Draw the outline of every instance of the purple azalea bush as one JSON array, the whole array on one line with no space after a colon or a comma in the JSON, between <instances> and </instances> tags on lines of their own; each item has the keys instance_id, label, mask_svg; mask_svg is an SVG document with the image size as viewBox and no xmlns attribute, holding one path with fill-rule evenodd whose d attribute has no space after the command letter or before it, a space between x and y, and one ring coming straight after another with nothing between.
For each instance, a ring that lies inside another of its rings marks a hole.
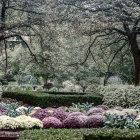
<instances>
[{"instance_id":1,"label":"purple azalea bush","mask_svg":"<svg viewBox=\"0 0 140 140\"><path fill-rule=\"evenodd\" d=\"M0 112L4 112L8 109L7 108L1 105L0 106Z\"/></svg>"},{"instance_id":2,"label":"purple azalea bush","mask_svg":"<svg viewBox=\"0 0 140 140\"><path fill-rule=\"evenodd\" d=\"M104 110L109 110L110 108L106 105L99 105L95 107L98 108L102 108Z\"/></svg>"},{"instance_id":3,"label":"purple azalea bush","mask_svg":"<svg viewBox=\"0 0 140 140\"><path fill-rule=\"evenodd\" d=\"M106 121L106 117L101 115L93 115L89 116L86 120L86 127L89 128L95 128L102 127L104 122Z\"/></svg>"},{"instance_id":4,"label":"purple azalea bush","mask_svg":"<svg viewBox=\"0 0 140 140\"><path fill-rule=\"evenodd\" d=\"M52 108L52 111L49 107L49 109L47 108L45 109L40 109L36 110L36 111L32 116L32 117L37 118L41 120L42 120L46 117L50 117L54 115L53 114L54 110Z\"/></svg>"},{"instance_id":5,"label":"purple azalea bush","mask_svg":"<svg viewBox=\"0 0 140 140\"><path fill-rule=\"evenodd\" d=\"M54 117L60 120L61 121L65 120L68 116L68 113L66 112L62 109L56 109L58 110L54 111L53 116Z\"/></svg>"},{"instance_id":6,"label":"purple azalea bush","mask_svg":"<svg viewBox=\"0 0 140 140\"><path fill-rule=\"evenodd\" d=\"M80 112L73 112L68 115L69 116L75 116L86 115L84 113Z\"/></svg>"},{"instance_id":7,"label":"purple azalea bush","mask_svg":"<svg viewBox=\"0 0 140 140\"><path fill-rule=\"evenodd\" d=\"M47 117L42 120L43 124L43 128L51 128L49 127L57 128L61 128L62 126L62 122L58 119L54 117Z\"/></svg>"},{"instance_id":8,"label":"purple azalea bush","mask_svg":"<svg viewBox=\"0 0 140 140\"><path fill-rule=\"evenodd\" d=\"M88 116L84 115L78 115L80 116L76 116L81 120L82 124L83 125L81 126L86 127L86 123Z\"/></svg>"},{"instance_id":9,"label":"purple azalea bush","mask_svg":"<svg viewBox=\"0 0 140 140\"><path fill-rule=\"evenodd\" d=\"M62 123L62 127L65 128L82 128L83 126L83 122L79 117L75 116L70 116L66 118Z\"/></svg>"},{"instance_id":10,"label":"purple azalea bush","mask_svg":"<svg viewBox=\"0 0 140 140\"><path fill-rule=\"evenodd\" d=\"M93 115L97 115L95 114L102 115L104 111L102 108L98 108L94 107L95 108L91 108L87 113L88 116Z\"/></svg>"}]
</instances>

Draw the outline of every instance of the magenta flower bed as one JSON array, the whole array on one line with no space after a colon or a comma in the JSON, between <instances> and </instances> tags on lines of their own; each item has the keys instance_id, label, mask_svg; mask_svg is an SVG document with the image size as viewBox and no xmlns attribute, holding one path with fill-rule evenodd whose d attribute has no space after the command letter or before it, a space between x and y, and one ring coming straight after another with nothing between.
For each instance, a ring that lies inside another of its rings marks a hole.
<instances>
[{"instance_id":1,"label":"magenta flower bed","mask_svg":"<svg viewBox=\"0 0 140 140\"><path fill-rule=\"evenodd\" d=\"M89 128L94 127L92 128L102 127L103 123L106 121L106 117L103 114L104 111L110 108L104 105L99 105L101 106L93 107L87 112L75 112L74 108L73 111L69 110L67 110L69 109L64 107L54 108L39 109L31 116L39 119L43 122L43 126L46 130L46 128L52 128L50 127L57 128Z\"/></svg>"}]
</instances>

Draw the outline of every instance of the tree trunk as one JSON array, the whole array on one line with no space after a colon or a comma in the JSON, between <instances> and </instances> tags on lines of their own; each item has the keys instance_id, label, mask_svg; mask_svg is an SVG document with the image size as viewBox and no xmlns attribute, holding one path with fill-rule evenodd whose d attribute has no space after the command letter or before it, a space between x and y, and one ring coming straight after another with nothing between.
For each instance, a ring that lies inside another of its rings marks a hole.
<instances>
[{"instance_id":1,"label":"tree trunk","mask_svg":"<svg viewBox=\"0 0 140 140\"><path fill-rule=\"evenodd\" d=\"M45 75L42 75L42 78L45 85L47 83L47 79Z\"/></svg>"},{"instance_id":2,"label":"tree trunk","mask_svg":"<svg viewBox=\"0 0 140 140\"><path fill-rule=\"evenodd\" d=\"M132 53L133 55L134 63L135 71L135 75L134 82L135 86L139 86L140 84L140 50L138 46L137 40L137 36L136 35L132 35L129 39L130 44Z\"/></svg>"}]
</instances>

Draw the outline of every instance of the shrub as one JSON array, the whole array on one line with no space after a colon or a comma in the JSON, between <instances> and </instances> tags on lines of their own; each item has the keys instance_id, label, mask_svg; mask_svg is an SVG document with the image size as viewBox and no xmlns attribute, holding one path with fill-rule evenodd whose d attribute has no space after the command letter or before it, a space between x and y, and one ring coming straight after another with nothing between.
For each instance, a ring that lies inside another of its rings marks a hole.
<instances>
[{"instance_id":1,"label":"shrub","mask_svg":"<svg viewBox=\"0 0 140 140\"><path fill-rule=\"evenodd\" d=\"M103 114L104 110L102 108L98 108L94 107L96 108L91 108L87 113L88 116L93 115L99 114Z\"/></svg>"},{"instance_id":2,"label":"shrub","mask_svg":"<svg viewBox=\"0 0 140 140\"><path fill-rule=\"evenodd\" d=\"M29 85L24 89L27 91L32 91L33 89L33 87Z\"/></svg>"},{"instance_id":3,"label":"shrub","mask_svg":"<svg viewBox=\"0 0 140 140\"><path fill-rule=\"evenodd\" d=\"M121 111L123 110L123 107L119 106L115 106L117 107L113 107L113 109Z\"/></svg>"},{"instance_id":4,"label":"shrub","mask_svg":"<svg viewBox=\"0 0 140 140\"><path fill-rule=\"evenodd\" d=\"M109 114L105 114L106 118L107 118L106 122L104 124L105 127L115 128L126 129L131 128L129 129L139 128L139 127L136 121L136 116L132 114L126 113L128 114L124 116L124 115Z\"/></svg>"},{"instance_id":5,"label":"shrub","mask_svg":"<svg viewBox=\"0 0 140 140\"><path fill-rule=\"evenodd\" d=\"M77 116L86 115L84 113L80 112L73 112L68 115L69 116Z\"/></svg>"},{"instance_id":6,"label":"shrub","mask_svg":"<svg viewBox=\"0 0 140 140\"><path fill-rule=\"evenodd\" d=\"M57 92L58 90L58 88L54 87L53 87L49 89L49 92Z\"/></svg>"},{"instance_id":7,"label":"shrub","mask_svg":"<svg viewBox=\"0 0 140 140\"><path fill-rule=\"evenodd\" d=\"M62 121L68 117L67 111L66 113L65 111L61 109L57 109L53 114L53 116L61 121Z\"/></svg>"},{"instance_id":8,"label":"shrub","mask_svg":"<svg viewBox=\"0 0 140 140\"><path fill-rule=\"evenodd\" d=\"M138 115L138 111L134 109L124 109L121 111L113 109L111 109L106 111L103 113L108 114L115 114L119 116L126 116L128 113L136 116Z\"/></svg>"},{"instance_id":9,"label":"shrub","mask_svg":"<svg viewBox=\"0 0 140 140\"><path fill-rule=\"evenodd\" d=\"M102 127L104 122L106 121L106 117L101 115L93 115L89 116L86 120L86 127L91 128L91 127L94 128Z\"/></svg>"},{"instance_id":10,"label":"shrub","mask_svg":"<svg viewBox=\"0 0 140 140\"><path fill-rule=\"evenodd\" d=\"M109 86L104 86L106 87L100 86L100 87L98 91L103 95L103 100L104 104L105 104L112 107L112 106L116 106L129 107L133 106L139 103L140 101L140 88L139 86L137 87L129 85L124 85L120 86L116 85L113 85Z\"/></svg>"},{"instance_id":11,"label":"shrub","mask_svg":"<svg viewBox=\"0 0 140 140\"><path fill-rule=\"evenodd\" d=\"M94 102L95 106L96 105L102 104L102 96L96 95L89 95L91 94L87 95L47 95L46 93L32 92L3 92L2 96L4 99L4 97L16 99L20 101L23 101L24 103L28 103L28 104L42 107L49 106L69 106L73 103L78 103L76 102L82 103L88 101L90 103Z\"/></svg>"},{"instance_id":12,"label":"shrub","mask_svg":"<svg viewBox=\"0 0 140 140\"><path fill-rule=\"evenodd\" d=\"M136 119L137 124L140 126L140 115L138 115Z\"/></svg>"},{"instance_id":13,"label":"shrub","mask_svg":"<svg viewBox=\"0 0 140 140\"><path fill-rule=\"evenodd\" d=\"M95 140L93 139L98 140L139 140L140 138L140 134L139 130L132 130L126 129L128 130L113 129L96 129L96 130L86 134L84 134L83 140Z\"/></svg>"},{"instance_id":14,"label":"shrub","mask_svg":"<svg viewBox=\"0 0 140 140\"><path fill-rule=\"evenodd\" d=\"M83 124L83 122L79 117L75 116L71 116L67 117L62 123L62 126L65 128L80 128L84 127Z\"/></svg>"},{"instance_id":15,"label":"shrub","mask_svg":"<svg viewBox=\"0 0 140 140\"><path fill-rule=\"evenodd\" d=\"M57 128L61 128L62 126L62 124L60 120L54 117L47 117L42 120L43 124L43 128L51 128L49 127Z\"/></svg>"},{"instance_id":16,"label":"shrub","mask_svg":"<svg viewBox=\"0 0 140 140\"><path fill-rule=\"evenodd\" d=\"M2 112L4 112L8 109L7 108L1 105L0 106L0 111Z\"/></svg>"},{"instance_id":17,"label":"shrub","mask_svg":"<svg viewBox=\"0 0 140 140\"><path fill-rule=\"evenodd\" d=\"M110 108L106 105L99 105L95 107L98 108L102 108L104 110L108 110Z\"/></svg>"},{"instance_id":18,"label":"shrub","mask_svg":"<svg viewBox=\"0 0 140 140\"><path fill-rule=\"evenodd\" d=\"M91 108L92 108L94 103L90 103L86 102L87 103L81 103L83 104L77 103L78 104L72 103L72 107L71 105L69 109L71 111L75 111L86 112Z\"/></svg>"},{"instance_id":19,"label":"shrub","mask_svg":"<svg viewBox=\"0 0 140 140\"><path fill-rule=\"evenodd\" d=\"M53 116L53 114L54 110L52 109L37 109L39 110L35 110L37 111L32 115L31 116L39 119L42 120L47 117L49 117Z\"/></svg>"},{"instance_id":20,"label":"shrub","mask_svg":"<svg viewBox=\"0 0 140 140\"><path fill-rule=\"evenodd\" d=\"M80 116L76 116L81 120L82 124L83 125L81 126L86 127L86 121L88 117L89 116L83 115L78 115Z\"/></svg>"},{"instance_id":21,"label":"shrub","mask_svg":"<svg viewBox=\"0 0 140 140\"><path fill-rule=\"evenodd\" d=\"M33 118L32 118L28 116L22 115L15 118L3 115L4 116L0 116L0 129L21 129L36 128L43 128L43 124L40 120Z\"/></svg>"},{"instance_id":22,"label":"shrub","mask_svg":"<svg viewBox=\"0 0 140 140\"><path fill-rule=\"evenodd\" d=\"M57 129L51 128L53 129L37 130L26 130L22 133L21 134L19 140L94 140L92 139L99 140L139 140L140 138L140 133L139 129L134 130L124 129L126 130L114 129L107 129L101 128L95 129L97 128L87 129Z\"/></svg>"},{"instance_id":23,"label":"shrub","mask_svg":"<svg viewBox=\"0 0 140 140\"><path fill-rule=\"evenodd\" d=\"M21 134L19 140L83 140L83 135L80 135L82 134L77 132L79 132L78 128L77 130L69 129L61 129L49 128L51 129L37 130L28 130L27 132L27 130L22 133Z\"/></svg>"}]
</instances>

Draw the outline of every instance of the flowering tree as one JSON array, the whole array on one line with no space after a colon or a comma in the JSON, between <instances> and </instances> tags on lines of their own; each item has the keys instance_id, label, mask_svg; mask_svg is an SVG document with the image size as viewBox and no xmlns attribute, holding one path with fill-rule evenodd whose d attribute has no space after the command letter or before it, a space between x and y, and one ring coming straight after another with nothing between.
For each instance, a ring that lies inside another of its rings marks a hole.
<instances>
[{"instance_id":1,"label":"flowering tree","mask_svg":"<svg viewBox=\"0 0 140 140\"><path fill-rule=\"evenodd\" d=\"M88 58L89 54L92 54L92 47L98 45L99 46L103 45L107 47L115 45L117 46L116 51L113 57L109 63L108 66L109 67L118 53L125 47L130 47L134 62L135 72L135 78L134 82L135 86L140 85L140 52L139 45L140 23L140 2L137 0L105 0L70 0L62 1L60 0L59 3L60 5L64 5L75 11L75 17L79 15L79 19L77 18L79 25L80 26L76 26L76 30L80 32L83 35L87 35L91 37L92 41L90 46L88 50L87 58L86 59ZM85 22L87 25L89 26L85 26Z\"/></svg>"}]
</instances>

